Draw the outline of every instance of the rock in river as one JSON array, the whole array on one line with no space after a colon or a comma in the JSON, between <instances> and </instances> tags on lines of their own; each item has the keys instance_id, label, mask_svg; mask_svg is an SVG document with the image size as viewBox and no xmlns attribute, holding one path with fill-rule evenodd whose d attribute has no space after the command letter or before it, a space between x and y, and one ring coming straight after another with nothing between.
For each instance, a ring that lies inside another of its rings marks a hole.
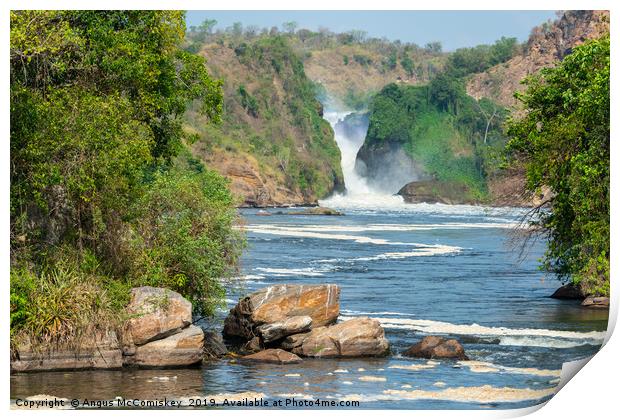
<instances>
[{"instance_id":1,"label":"rock in river","mask_svg":"<svg viewBox=\"0 0 620 420\"><path fill-rule=\"evenodd\" d=\"M122 367L123 359L118 340L115 332L110 331L105 333L84 336L76 346L45 346L41 349L26 340L16 345L15 353L12 357L10 367L13 372L28 372L58 370L97 369L116 369Z\"/></svg>"},{"instance_id":2,"label":"rock in river","mask_svg":"<svg viewBox=\"0 0 620 420\"><path fill-rule=\"evenodd\" d=\"M550 297L555 299L574 300L581 300L585 298L583 293L578 286L571 283L569 283L558 288Z\"/></svg>"},{"instance_id":3,"label":"rock in river","mask_svg":"<svg viewBox=\"0 0 620 420\"><path fill-rule=\"evenodd\" d=\"M266 324L285 323L289 318L307 316L311 318L311 327L314 328L331 324L335 322L339 314L339 300L340 288L334 284L309 285L287 284L278 284L259 290L240 300L238 304L231 310L224 323L224 337L245 341L249 340L261 333L259 326Z\"/></svg>"},{"instance_id":4,"label":"rock in river","mask_svg":"<svg viewBox=\"0 0 620 420\"><path fill-rule=\"evenodd\" d=\"M590 308L605 309L609 309L610 301L611 300L607 297L596 297L590 296L586 298L585 298L581 304L581 306L587 307Z\"/></svg>"},{"instance_id":5,"label":"rock in river","mask_svg":"<svg viewBox=\"0 0 620 420\"><path fill-rule=\"evenodd\" d=\"M302 359L296 355L281 349L267 349L257 353L242 357L242 360L247 361L267 363L286 364L291 364L298 363L302 361Z\"/></svg>"},{"instance_id":6,"label":"rock in river","mask_svg":"<svg viewBox=\"0 0 620 420\"><path fill-rule=\"evenodd\" d=\"M267 324L260 325L257 329L262 338L265 343L271 342L290 335L307 331L309 331L312 323L312 318L309 316L294 316L283 321Z\"/></svg>"},{"instance_id":7,"label":"rock in river","mask_svg":"<svg viewBox=\"0 0 620 420\"><path fill-rule=\"evenodd\" d=\"M332 326L313 329L309 335L303 339L301 346L294 348L293 352L300 355L310 357L347 357L384 356L390 348L383 329L378 321L367 318L355 318Z\"/></svg>"},{"instance_id":8,"label":"rock in river","mask_svg":"<svg viewBox=\"0 0 620 420\"><path fill-rule=\"evenodd\" d=\"M127 309L131 317L126 324L124 342L130 342L135 345L142 345L154 340L158 340L179 332L190 324L192 320L192 304L178 293L167 289L145 286L132 289L130 302Z\"/></svg>"},{"instance_id":9,"label":"rock in river","mask_svg":"<svg viewBox=\"0 0 620 420\"><path fill-rule=\"evenodd\" d=\"M125 364L143 367L169 367L188 366L201 362L203 357L203 350L204 334L201 328L191 325L180 332L163 339L150 342L141 346L137 346L133 355L125 357Z\"/></svg>"},{"instance_id":10,"label":"rock in river","mask_svg":"<svg viewBox=\"0 0 620 420\"><path fill-rule=\"evenodd\" d=\"M412 346L403 353L405 356L432 359L438 359L440 358L447 359L469 360L465 354L463 346L456 339L447 339L435 336L426 336L419 342Z\"/></svg>"}]
</instances>

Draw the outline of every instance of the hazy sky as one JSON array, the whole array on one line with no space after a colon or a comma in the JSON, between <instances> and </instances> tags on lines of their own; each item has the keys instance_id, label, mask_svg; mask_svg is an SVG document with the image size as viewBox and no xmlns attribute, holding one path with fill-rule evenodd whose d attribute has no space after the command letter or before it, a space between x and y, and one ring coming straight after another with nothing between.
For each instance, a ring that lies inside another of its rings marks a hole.
<instances>
[{"instance_id":1,"label":"hazy sky","mask_svg":"<svg viewBox=\"0 0 620 420\"><path fill-rule=\"evenodd\" d=\"M282 22L293 21L298 23L300 28L316 30L321 26L326 27L335 32L343 32L353 29L360 29L366 31L370 37L386 37L391 40L414 42L421 46L432 41L441 41L445 51L486 43L491 43L502 36L515 37L520 41L526 40L532 28L555 16L555 11L187 11L187 26L197 25L206 18L218 20L217 28L226 28L236 22L241 22L244 26L255 25L263 27L281 26Z\"/></svg>"}]
</instances>

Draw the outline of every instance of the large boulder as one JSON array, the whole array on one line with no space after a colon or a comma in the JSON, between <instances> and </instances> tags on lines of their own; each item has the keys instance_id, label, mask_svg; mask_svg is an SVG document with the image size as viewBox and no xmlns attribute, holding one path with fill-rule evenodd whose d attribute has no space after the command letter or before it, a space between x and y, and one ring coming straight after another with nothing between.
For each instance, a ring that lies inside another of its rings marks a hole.
<instances>
[{"instance_id":1,"label":"large boulder","mask_svg":"<svg viewBox=\"0 0 620 420\"><path fill-rule=\"evenodd\" d=\"M427 336L404 352L403 355L410 357L414 357L430 359L449 359L468 360L468 358L465 354L463 346L456 339L447 339L435 336Z\"/></svg>"},{"instance_id":2,"label":"large boulder","mask_svg":"<svg viewBox=\"0 0 620 420\"><path fill-rule=\"evenodd\" d=\"M104 369L116 369L122 367L123 360L118 339L115 332L110 331L105 333L99 333L83 337L79 342L72 345L52 346L47 345L42 349L26 340L17 345L10 364L11 371L20 372L50 371L57 370Z\"/></svg>"},{"instance_id":3,"label":"large boulder","mask_svg":"<svg viewBox=\"0 0 620 420\"><path fill-rule=\"evenodd\" d=\"M301 362L303 360L301 358L294 354L281 349L267 349L257 353L249 355L242 357L242 360L245 361L265 363L288 364L292 364Z\"/></svg>"},{"instance_id":4,"label":"large boulder","mask_svg":"<svg viewBox=\"0 0 620 420\"><path fill-rule=\"evenodd\" d=\"M193 365L201 362L203 357L203 350L204 334L202 329L193 324L177 333L160 340L152 341L146 344L140 346L136 346L133 355L126 355L125 362L127 365L143 367L176 367Z\"/></svg>"},{"instance_id":5,"label":"large boulder","mask_svg":"<svg viewBox=\"0 0 620 420\"><path fill-rule=\"evenodd\" d=\"M581 300L585 298L585 297L579 286L575 285L576 284L569 283L558 288L550 297L551 298L565 300Z\"/></svg>"},{"instance_id":6,"label":"large boulder","mask_svg":"<svg viewBox=\"0 0 620 420\"><path fill-rule=\"evenodd\" d=\"M338 324L327 327L320 327L312 330L310 334L304 338L300 346L293 348L293 352L299 355L310 357L347 357L380 356L387 354L389 346L382 327L378 321L367 318L354 318Z\"/></svg>"},{"instance_id":7,"label":"large boulder","mask_svg":"<svg viewBox=\"0 0 620 420\"><path fill-rule=\"evenodd\" d=\"M125 325L124 344L129 346L134 345L138 346L173 335L189 325L192 321L192 304L178 293L167 289L145 286L132 289L130 302L127 308L130 318Z\"/></svg>"},{"instance_id":8,"label":"large boulder","mask_svg":"<svg viewBox=\"0 0 620 420\"><path fill-rule=\"evenodd\" d=\"M246 341L261 333L257 327L266 324L282 323L291 317L302 316L307 316L312 319L311 328L334 324L339 314L339 300L340 288L334 284L308 285L284 284L278 284L259 290L240 300L238 304L231 310L224 323L224 337Z\"/></svg>"},{"instance_id":9,"label":"large boulder","mask_svg":"<svg viewBox=\"0 0 620 420\"><path fill-rule=\"evenodd\" d=\"M290 335L303 332L309 331L312 323L312 318L309 316L295 316L279 322L261 325L256 328L265 343L271 342Z\"/></svg>"}]
</instances>

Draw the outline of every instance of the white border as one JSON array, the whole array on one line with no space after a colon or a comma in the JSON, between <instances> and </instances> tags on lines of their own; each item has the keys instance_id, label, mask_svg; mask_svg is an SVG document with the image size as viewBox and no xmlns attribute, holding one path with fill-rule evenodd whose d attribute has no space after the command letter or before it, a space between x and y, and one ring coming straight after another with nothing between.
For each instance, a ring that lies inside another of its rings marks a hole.
<instances>
[{"instance_id":1,"label":"white border","mask_svg":"<svg viewBox=\"0 0 620 420\"><path fill-rule=\"evenodd\" d=\"M2 371L4 398L3 403L10 416L25 418L38 417L63 418L70 416L109 417L110 413L99 411L77 412L9 410L9 341L8 337L9 253L9 66L9 9L168 9L197 10L267 10L493 10L541 10L602 9L611 10L612 30L612 101L611 114L614 127L620 111L618 105L617 37L615 29L618 24L616 2L599 0L583 1L566 0L503 2L485 0L416 2L385 0L378 2L347 0L317 0L295 3L285 0L263 0L258 6L256 2L232 0L224 2L214 2L191 0L168 1L156 0L109 0L104 3L86 3L82 0L47 1L33 0L28 2L9 0L2 3L2 40L0 46L5 62L2 68L2 83L5 95L2 101L2 129L4 153L0 153L0 158L3 170L0 181L4 197L0 222L1 232L2 271L5 275L2 284L1 312L4 316L2 344L4 351L4 360L0 362ZM579 373L578 378L571 381L539 411L540 406L525 409L493 411L429 411L383 410L363 411L357 410L311 411L269 410L227 411L223 410L171 412L151 411L147 415L159 418L167 418L178 415L221 418L249 416L253 419L294 418L315 420L317 416L345 418L374 418L388 416L395 419L416 417L441 419L496 418L510 418L534 412L531 418L606 418L618 410L616 380L620 370L617 356L620 352L619 338L611 336L617 318L618 308L618 292L615 279L612 286L610 321L606 345ZM619 198L616 189L618 178L616 171L612 167L611 176L612 192L611 239L619 237L616 206ZM611 161L618 164L618 135L612 130L611 151ZM620 259L618 248L612 239L611 256L613 279L617 270L617 263ZM147 414L140 412L114 411L114 417L130 418Z\"/></svg>"}]
</instances>

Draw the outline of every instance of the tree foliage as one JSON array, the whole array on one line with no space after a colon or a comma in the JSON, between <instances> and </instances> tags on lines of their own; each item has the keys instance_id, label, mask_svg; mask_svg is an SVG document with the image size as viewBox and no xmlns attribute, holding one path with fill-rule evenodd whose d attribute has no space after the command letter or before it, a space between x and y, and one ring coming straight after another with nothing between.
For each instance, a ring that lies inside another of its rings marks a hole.
<instances>
[{"instance_id":1,"label":"tree foliage","mask_svg":"<svg viewBox=\"0 0 620 420\"><path fill-rule=\"evenodd\" d=\"M543 267L577 283L586 294L608 295L609 291L610 213L609 179L610 161L610 104L609 87L610 65L610 43L608 35L575 48L557 67L542 70L539 74L526 79L527 91L517 96L527 111L526 115L511 121L509 150L515 159L524 162L527 172L527 189L537 191L544 187L550 187L553 193L550 211L540 212L533 222L549 236L549 243Z\"/></svg>"},{"instance_id":2,"label":"tree foliage","mask_svg":"<svg viewBox=\"0 0 620 420\"><path fill-rule=\"evenodd\" d=\"M190 180L176 175L177 156L184 148L181 122L189 102L210 121L218 121L222 110L221 81L210 78L203 58L181 49L185 30L184 13L176 11L12 11L11 15L10 40L11 162L11 302L16 324L27 323L31 306L25 306L31 291L46 287L77 287L74 278L92 279L92 287L116 297L119 284L136 285L150 279L150 284L170 286L186 294L197 303L197 309L209 312L221 294L213 284L233 266L238 255L236 237L232 232L231 201L225 183L218 176L202 171L196 172ZM160 277L148 276L144 259L155 259L162 273ZM189 201L199 208L190 230L185 207ZM149 197L168 198L167 206L149 207ZM195 255L202 255L199 268L183 262ZM63 255L71 255L67 267L59 269ZM197 254L196 244L208 246L207 254ZM165 225L144 226L145 218ZM177 267L186 268L181 282ZM148 233L155 228L162 228L166 233ZM84 272L84 264L97 269Z\"/></svg>"}]
</instances>

